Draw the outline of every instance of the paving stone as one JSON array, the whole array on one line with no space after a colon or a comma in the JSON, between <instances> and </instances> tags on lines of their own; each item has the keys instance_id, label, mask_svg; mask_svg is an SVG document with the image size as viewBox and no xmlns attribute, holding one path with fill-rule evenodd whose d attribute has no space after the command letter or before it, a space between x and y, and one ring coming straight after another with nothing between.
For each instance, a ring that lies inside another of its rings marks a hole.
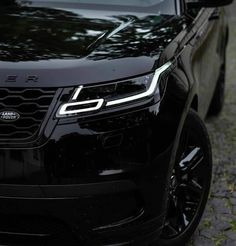
<instances>
[{"instance_id":1,"label":"paving stone","mask_svg":"<svg viewBox=\"0 0 236 246\"><path fill-rule=\"evenodd\" d=\"M236 215L236 205L234 205L232 209L233 210L233 214Z\"/></svg>"},{"instance_id":2,"label":"paving stone","mask_svg":"<svg viewBox=\"0 0 236 246\"><path fill-rule=\"evenodd\" d=\"M236 244L236 232L234 231L227 231L229 232L225 232L225 234L227 237L227 238L231 239L228 241L233 241L235 246Z\"/></svg>"},{"instance_id":3,"label":"paving stone","mask_svg":"<svg viewBox=\"0 0 236 246\"><path fill-rule=\"evenodd\" d=\"M227 240L225 245L228 246L236 246L235 241L229 240Z\"/></svg>"},{"instance_id":4,"label":"paving stone","mask_svg":"<svg viewBox=\"0 0 236 246\"><path fill-rule=\"evenodd\" d=\"M214 237L214 233L212 229L212 228L208 229L202 229L199 235L199 236L204 238L211 239Z\"/></svg>"},{"instance_id":5,"label":"paving stone","mask_svg":"<svg viewBox=\"0 0 236 246\"><path fill-rule=\"evenodd\" d=\"M200 236L201 237L197 237L194 242L194 245L203 246L215 246L213 241L210 239Z\"/></svg>"},{"instance_id":6,"label":"paving stone","mask_svg":"<svg viewBox=\"0 0 236 246\"><path fill-rule=\"evenodd\" d=\"M232 197L235 198L236 198L236 192L235 190L232 194Z\"/></svg>"},{"instance_id":7,"label":"paving stone","mask_svg":"<svg viewBox=\"0 0 236 246\"><path fill-rule=\"evenodd\" d=\"M231 212L231 210L227 203L228 203L227 199L223 198L213 198L210 202L215 212L215 213L220 214L230 214Z\"/></svg>"}]
</instances>

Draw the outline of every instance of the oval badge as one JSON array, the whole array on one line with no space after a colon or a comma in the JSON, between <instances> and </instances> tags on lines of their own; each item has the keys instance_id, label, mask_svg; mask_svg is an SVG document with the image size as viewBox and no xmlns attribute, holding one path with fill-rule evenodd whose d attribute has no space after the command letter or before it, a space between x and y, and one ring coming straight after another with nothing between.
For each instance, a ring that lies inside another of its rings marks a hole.
<instances>
[{"instance_id":1,"label":"oval badge","mask_svg":"<svg viewBox=\"0 0 236 246\"><path fill-rule=\"evenodd\" d=\"M9 122L18 120L20 118L20 114L14 111L1 111L0 114L0 120L3 121Z\"/></svg>"}]
</instances>

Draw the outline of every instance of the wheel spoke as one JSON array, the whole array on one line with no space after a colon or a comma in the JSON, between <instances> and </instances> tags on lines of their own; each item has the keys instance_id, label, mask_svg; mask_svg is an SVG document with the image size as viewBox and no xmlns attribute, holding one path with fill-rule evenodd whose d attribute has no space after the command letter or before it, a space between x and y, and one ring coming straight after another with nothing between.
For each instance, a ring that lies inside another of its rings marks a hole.
<instances>
[{"instance_id":1,"label":"wheel spoke","mask_svg":"<svg viewBox=\"0 0 236 246\"><path fill-rule=\"evenodd\" d=\"M179 222L179 228L178 228L180 233L184 230L186 230L184 229L188 226L189 222L187 219L187 217L183 211L180 213L179 220L180 224Z\"/></svg>"},{"instance_id":2,"label":"wheel spoke","mask_svg":"<svg viewBox=\"0 0 236 246\"><path fill-rule=\"evenodd\" d=\"M183 184L182 184L178 187L183 190L185 193L184 197L186 197L186 201L189 201L199 203L202 193L203 188L197 181L193 180L192 180L187 183Z\"/></svg>"},{"instance_id":3,"label":"wheel spoke","mask_svg":"<svg viewBox=\"0 0 236 246\"><path fill-rule=\"evenodd\" d=\"M197 210L199 203L200 198L199 194L201 193L195 193L199 191L197 190L196 192L195 188L192 188L192 185L188 186L187 184L181 184L179 188L180 195L179 196L179 200L181 199L183 206L185 212L188 213L191 211L192 212ZM182 188L182 193L181 191Z\"/></svg>"},{"instance_id":4,"label":"wheel spoke","mask_svg":"<svg viewBox=\"0 0 236 246\"><path fill-rule=\"evenodd\" d=\"M186 211L192 210L196 210L198 207L198 202L192 201L185 201L186 206L185 210L186 208Z\"/></svg>"},{"instance_id":5,"label":"wheel spoke","mask_svg":"<svg viewBox=\"0 0 236 246\"><path fill-rule=\"evenodd\" d=\"M183 160L182 159L179 165L180 167L180 171L182 175L188 174L192 171L196 169L203 161L204 156L203 155L202 151L199 147L195 147Z\"/></svg>"},{"instance_id":6,"label":"wheel spoke","mask_svg":"<svg viewBox=\"0 0 236 246\"><path fill-rule=\"evenodd\" d=\"M189 189L194 192L200 195L202 194L203 187L195 180L191 180L188 185Z\"/></svg>"},{"instance_id":7,"label":"wheel spoke","mask_svg":"<svg viewBox=\"0 0 236 246\"><path fill-rule=\"evenodd\" d=\"M170 201L173 208L177 208L177 197L174 195L171 196L171 201Z\"/></svg>"},{"instance_id":8,"label":"wheel spoke","mask_svg":"<svg viewBox=\"0 0 236 246\"><path fill-rule=\"evenodd\" d=\"M188 218L186 214L185 207L185 201L184 197L180 196L176 196L178 197L175 197L175 202L174 207L169 207L169 213L170 215L168 224L173 228L176 228L178 235L180 233L188 226L189 222ZM171 213L172 211L172 215Z\"/></svg>"},{"instance_id":9,"label":"wheel spoke","mask_svg":"<svg viewBox=\"0 0 236 246\"><path fill-rule=\"evenodd\" d=\"M170 221L165 227L166 233L168 233L168 235L172 237L173 236L177 235L179 232L174 226L170 224Z\"/></svg>"}]
</instances>

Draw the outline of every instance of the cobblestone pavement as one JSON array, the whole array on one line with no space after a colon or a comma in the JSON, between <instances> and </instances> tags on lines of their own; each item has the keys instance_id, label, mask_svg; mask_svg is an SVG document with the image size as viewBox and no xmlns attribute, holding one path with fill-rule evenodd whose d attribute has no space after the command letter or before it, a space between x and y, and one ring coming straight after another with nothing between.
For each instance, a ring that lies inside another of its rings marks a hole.
<instances>
[{"instance_id":1,"label":"cobblestone pavement","mask_svg":"<svg viewBox=\"0 0 236 246\"><path fill-rule=\"evenodd\" d=\"M228 48L227 61L227 76L226 101L223 111L219 117L213 118L207 120L207 125L210 135L213 147L214 172L212 188L212 191L205 214L203 217L201 224L195 234L190 245L195 246L236 246L236 1L235 4L226 10L230 17L230 40Z\"/></svg>"}]
</instances>

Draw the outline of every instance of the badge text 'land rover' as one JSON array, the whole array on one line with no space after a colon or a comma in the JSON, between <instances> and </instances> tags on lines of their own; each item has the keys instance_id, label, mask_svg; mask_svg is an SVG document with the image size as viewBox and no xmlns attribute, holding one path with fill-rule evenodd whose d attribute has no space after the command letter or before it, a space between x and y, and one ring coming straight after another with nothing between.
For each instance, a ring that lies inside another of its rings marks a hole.
<instances>
[{"instance_id":1,"label":"badge text 'land rover'","mask_svg":"<svg viewBox=\"0 0 236 246\"><path fill-rule=\"evenodd\" d=\"M1 111L0 114L0 120L3 121L9 122L18 120L20 118L20 114L14 111Z\"/></svg>"}]
</instances>

